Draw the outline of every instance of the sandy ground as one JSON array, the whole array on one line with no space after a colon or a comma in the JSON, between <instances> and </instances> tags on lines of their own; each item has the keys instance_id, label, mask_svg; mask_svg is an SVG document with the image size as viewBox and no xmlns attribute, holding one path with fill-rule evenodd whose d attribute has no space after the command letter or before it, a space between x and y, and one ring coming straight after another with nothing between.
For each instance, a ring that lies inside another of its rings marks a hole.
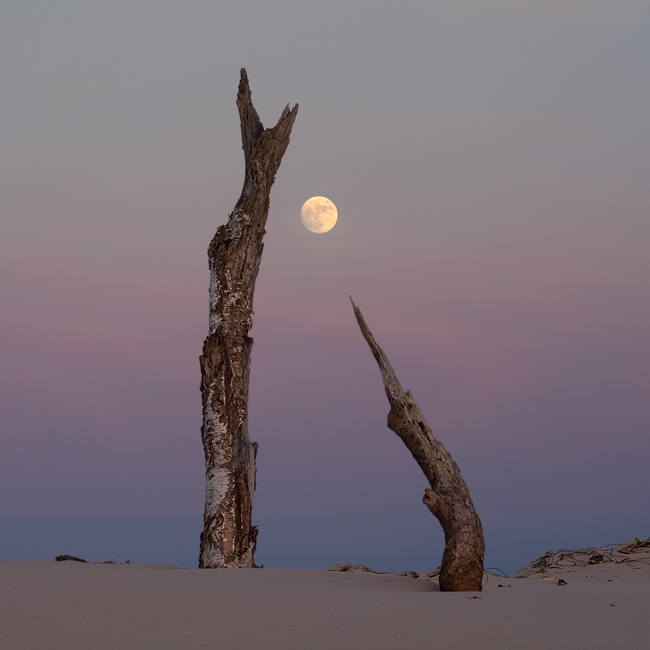
<instances>
[{"instance_id":1,"label":"sandy ground","mask_svg":"<svg viewBox=\"0 0 650 650\"><path fill-rule=\"evenodd\" d=\"M111 565L54 562L0 562L0 649L5 650L237 650L366 650L477 650L506 649L635 650L650 647L650 565L641 563L550 569L526 578L501 578L490 574L482 593L441 593L431 580L363 573L267 569L191 570L151 565Z\"/></svg>"}]
</instances>

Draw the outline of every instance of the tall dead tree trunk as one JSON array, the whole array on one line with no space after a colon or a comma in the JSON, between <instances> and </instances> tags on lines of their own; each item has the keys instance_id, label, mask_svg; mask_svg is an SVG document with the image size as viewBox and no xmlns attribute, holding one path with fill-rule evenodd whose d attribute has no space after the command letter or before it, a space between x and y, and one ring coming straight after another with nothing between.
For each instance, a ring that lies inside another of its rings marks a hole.
<instances>
[{"instance_id":1,"label":"tall dead tree trunk","mask_svg":"<svg viewBox=\"0 0 650 650\"><path fill-rule=\"evenodd\" d=\"M387 357L375 340L358 307L352 302L358 324L380 368L386 393L391 407L388 417L388 426L400 437L419 465L429 482L431 489L426 489L423 501L440 523L444 531L446 543L441 566L440 585L442 591L482 591L484 544L482 526L465 483L456 464L440 442L433 437L431 429L424 418L410 391L403 390Z\"/></svg>"},{"instance_id":2,"label":"tall dead tree trunk","mask_svg":"<svg viewBox=\"0 0 650 650\"><path fill-rule=\"evenodd\" d=\"M250 358L253 339L247 335L252 325L253 296L263 248L263 237L268 214L270 190L288 144L298 105L291 109L287 105L275 127L265 130L252 103L246 70L242 69L237 99L245 161L245 180L241 195L226 224L220 226L208 249L210 276L210 305L209 330L200 359L202 376L201 387L203 410L202 436L206 462L206 498L199 568L254 567L257 530L252 524L252 509L256 478L257 443L251 443L248 434L248 402Z\"/></svg>"}]
</instances>

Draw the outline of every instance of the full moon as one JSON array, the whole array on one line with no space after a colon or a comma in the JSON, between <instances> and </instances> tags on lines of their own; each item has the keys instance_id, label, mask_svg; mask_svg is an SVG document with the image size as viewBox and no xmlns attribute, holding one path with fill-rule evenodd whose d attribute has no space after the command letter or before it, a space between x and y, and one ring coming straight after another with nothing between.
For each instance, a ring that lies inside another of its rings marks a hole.
<instances>
[{"instance_id":1,"label":"full moon","mask_svg":"<svg viewBox=\"0 0 650 650\"><path fill-rule=\"evenodd\" d=\"M304 226L309 230L316 233L325 233L332 229L337 222L338 214L337 208L333 202L326 198L321 196L317 196L311 198L304 203L301 210L301 219Z\"/></svg>"}]
</instances>

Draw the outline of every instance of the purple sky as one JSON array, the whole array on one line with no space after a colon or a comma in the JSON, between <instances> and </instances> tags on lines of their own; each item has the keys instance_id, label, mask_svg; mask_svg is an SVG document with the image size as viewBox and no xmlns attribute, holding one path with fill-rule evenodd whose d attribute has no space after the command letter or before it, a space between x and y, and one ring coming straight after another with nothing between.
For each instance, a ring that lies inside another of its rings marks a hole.
<instances>
[{"instance_id":1,"label":"purple sky","mask_svg":"<svg viewBox=\"0 0 650 650\"><path fill-rule=\"evenodd\" d=\"M66 552L92 559L197 565L204 493L198 358L207 329L207 245L236 202L244 178L236 99L240 67L247 67L256 108L266 126L273 126L286 102L301 104L291 142L273 188L264 255L256 292L250 414L250 437L260 444L254 521L261 526L256 559L267 566L321 568L337 562L364 563L378 570L433 570L442 558L443 531L420 500L427 482L399 439L386 426L388 406L378 369L356 325L347 294L357 302L405 388L411 389L434 432L458 462L485 526L488 565L510 572L551 548L602 545L649 537L650 443L650 126L650 8L646 1L577 1L225 2L153 0L101 3L8 0L0 9L0 234L0 560L47 559ZM300 224L299 207L312 195L328 196L339 208L339 222L329 234L311 234Z\"/></svg>"}]
</instances>

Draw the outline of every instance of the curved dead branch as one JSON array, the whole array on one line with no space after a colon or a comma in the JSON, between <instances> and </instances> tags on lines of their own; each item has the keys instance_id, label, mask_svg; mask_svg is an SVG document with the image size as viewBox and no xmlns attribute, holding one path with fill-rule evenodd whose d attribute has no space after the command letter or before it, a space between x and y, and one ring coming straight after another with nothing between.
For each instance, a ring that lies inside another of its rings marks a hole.
<instances>
[{"instance_id":1,"label":"curved dead branch","mask_svg":"<svg viewBox=\"0 0 650 650\"><path fill-rule=\"evenodd\" d=\"M441 566L440 585L442 591L482 591L484 548L482 525L458 467L444 447L433 435L410 391L404 391L386 355L375 340L360 310L350 298L358 325L380 368L386 393L390 406L388 425L402 440L421 468L431 487L425 490L423 501L439 521L444 531L446 543Z\"/></svg>"}]
</instances>

